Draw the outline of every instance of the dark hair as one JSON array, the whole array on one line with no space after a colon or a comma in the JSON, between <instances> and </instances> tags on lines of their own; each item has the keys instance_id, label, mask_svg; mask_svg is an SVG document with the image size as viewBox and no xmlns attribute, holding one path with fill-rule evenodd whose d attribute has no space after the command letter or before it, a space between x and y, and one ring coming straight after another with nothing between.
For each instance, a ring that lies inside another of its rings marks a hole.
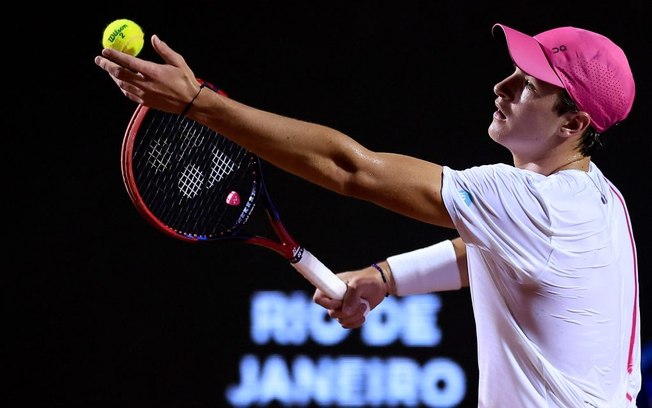
<instances>
[{"instance_id":1,"label":"dark hair","mask_svg":"<svg viewBox=\"0 0 652 408\"><path fill-rule=\"evenodd\" d=\"M585 131L579 141L578 145L580 152L583 156L591 156L604 146L604 138L602 134L596 130L593 126L590 125ZM555 111L560 115L569 112L578 112L579 109L566 90L562 90L558 102L555 107Z\"/></svg>"}]
</instances>

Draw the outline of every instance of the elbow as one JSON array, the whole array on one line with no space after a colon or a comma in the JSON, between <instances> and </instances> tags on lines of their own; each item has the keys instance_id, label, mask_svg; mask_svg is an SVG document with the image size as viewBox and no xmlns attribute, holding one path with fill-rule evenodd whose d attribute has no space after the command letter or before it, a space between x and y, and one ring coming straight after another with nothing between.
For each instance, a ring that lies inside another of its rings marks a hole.
<instances>
[{"instance_id":1,"label":"elbow","mask_svg":"<svg viewBox=\"0 0 652 408\"><path fill-rule=\"evenodd\" d=\"M363 165L364 161L357 156L347 156L345 157L335 158L331 163L332 166L327 177L330 181L330 188L337 193L344 196L358 198L364 198L365 192L369 190L367 177L363 176L366 172Z\"/></svg>"},{"instance_id":2,"label":"elbow","mask_svg":"<svg viewBox=\"0 0 652 408\"><path fill-rule=\"evenodd\" d=\"M375 190L374 186L377 185L372 175L363 171L358 170L354 171L342 171L338 177L336 189L338 193L344 196L350 197L363 200L371 200Z\"/></svg>"},{"instance_id":3,"label":"elbow","mask_svg":"<svg viewBox=\"0 0 652 408\"><path fill-rule=\"evenodd\" d=\"M381 171L379 168L379 160L372 155L368 150L361 148L357 148L348 150L346 155L331 157L326 168L322 168L323 171L322 176L326 177L329 188L340 195L359 199L368 200L374 189L378 187L378 182L377 178Z\"/></svg>"},{"instance_id":4,"label":"elbow","mask_svg":"<svg viewBox=\"0 0 652 408\"><path fill-rule=\"evenodd\" d=\"M322 173L319 177L324 177L322 184L322 186L340 195L359 199L363 199L368 195L369 187L360 176L356 170L340 166L335 166L334 168L327 172Z\"/></svg>"}]
</instances>

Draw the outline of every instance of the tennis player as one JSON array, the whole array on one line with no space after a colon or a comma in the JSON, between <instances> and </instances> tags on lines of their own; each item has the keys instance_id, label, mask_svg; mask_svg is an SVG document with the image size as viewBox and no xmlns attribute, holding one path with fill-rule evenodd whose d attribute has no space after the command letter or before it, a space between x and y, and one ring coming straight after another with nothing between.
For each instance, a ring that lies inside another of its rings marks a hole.
<instances>
[{"instance_id":1,"label":"tennis player","mask_svg":"<svg viewBox=\"0 0 652 408\"><path fill-rule=\"evenodd\" d=\"M350 287L343 301L328 298L317 289L313 298L347 329L361 326L365 318L359 298L366 298L374 308L388 295L407 296L413 294L470 288L476 323L479 371L479 407L504 408L634 407L641 386L639 313L636 246L625 199L590 158L602 146L604 134L628 116L635 98L634 78L623 50L604 35L574 27L557 27L533 37L498 23L493 31L504 35L515 70L494 86L496 108L488 128L488 136L511 152L514 164L488 164L461 170L399 154L373 152L333 128L265 112L202 89L183 57L154 35L151 44L165 62L160 64L106 49L94 61L111 76L129 100L170 112L182 112L249 149L280 168L337 193L365 200L419 221L455 230L459 238L391 256L364 269L338 274Z\"/></svg>"}]
</instances>

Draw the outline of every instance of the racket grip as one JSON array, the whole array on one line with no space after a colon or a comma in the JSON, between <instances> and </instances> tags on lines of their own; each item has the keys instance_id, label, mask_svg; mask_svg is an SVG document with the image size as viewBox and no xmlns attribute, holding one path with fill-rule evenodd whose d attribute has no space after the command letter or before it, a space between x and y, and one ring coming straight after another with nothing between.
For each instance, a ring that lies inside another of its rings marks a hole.
<instances>
[{"instance_id":1,"label":"racket grip","mask_svg":"<svg viewBox=\"0 0 652 408\"><path fill-rule=\"evenodd\" d=\"M329 297L335 299L342 300L347 290L347 285L339 278L326 266L310 252L304 248L302 256L299 261L290 264L317 288L324 292ZM365 298L360 300L366 305L365 316L370 310L370 304Z\"/></svg>"}]
</instances>

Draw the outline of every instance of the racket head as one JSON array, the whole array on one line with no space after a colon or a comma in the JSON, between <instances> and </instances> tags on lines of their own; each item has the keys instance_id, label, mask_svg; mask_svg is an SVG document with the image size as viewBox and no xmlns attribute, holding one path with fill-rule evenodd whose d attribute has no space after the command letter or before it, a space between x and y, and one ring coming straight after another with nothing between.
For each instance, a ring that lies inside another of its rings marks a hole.
<instances>
[{"instance_id":1,"label":"racket head","mask_svg":"<svg viewBox=\"0 0 652 408\"><path fill-rule=\"evenodd\" d=\"M224 240L242 240L251 238L240 232L255 208L262 189L261 162L257 156L207 127L184 116L164 112L139 105L134 112L124 135L121 153L121 167L124 184L131 200L141 215L154 226L169 236L189 242Z\"/></svg>"},{"instance_id":2,"label":"racket head","mask_svg":"<svg viewBox=\"0 0 652 408\"><path fill-rule=\"evenodd\" d=\"M128 195L138 212L152 225L169 236L188 242L239 241L266 247L283 256L309 281L332 298L343 299L347 286L320 261L296 242L285 228L265 187L262 174L262 163L258 156L209 128L182 115L169 113L139 105L135 110L126 129L121 150L121 172ZM265 211L267 222L279 239L275 240L264 236L246 233L244 229L259 202ZM203 83L211 89L215 90L209 83Z\"/></svg>"}]
</instances>

